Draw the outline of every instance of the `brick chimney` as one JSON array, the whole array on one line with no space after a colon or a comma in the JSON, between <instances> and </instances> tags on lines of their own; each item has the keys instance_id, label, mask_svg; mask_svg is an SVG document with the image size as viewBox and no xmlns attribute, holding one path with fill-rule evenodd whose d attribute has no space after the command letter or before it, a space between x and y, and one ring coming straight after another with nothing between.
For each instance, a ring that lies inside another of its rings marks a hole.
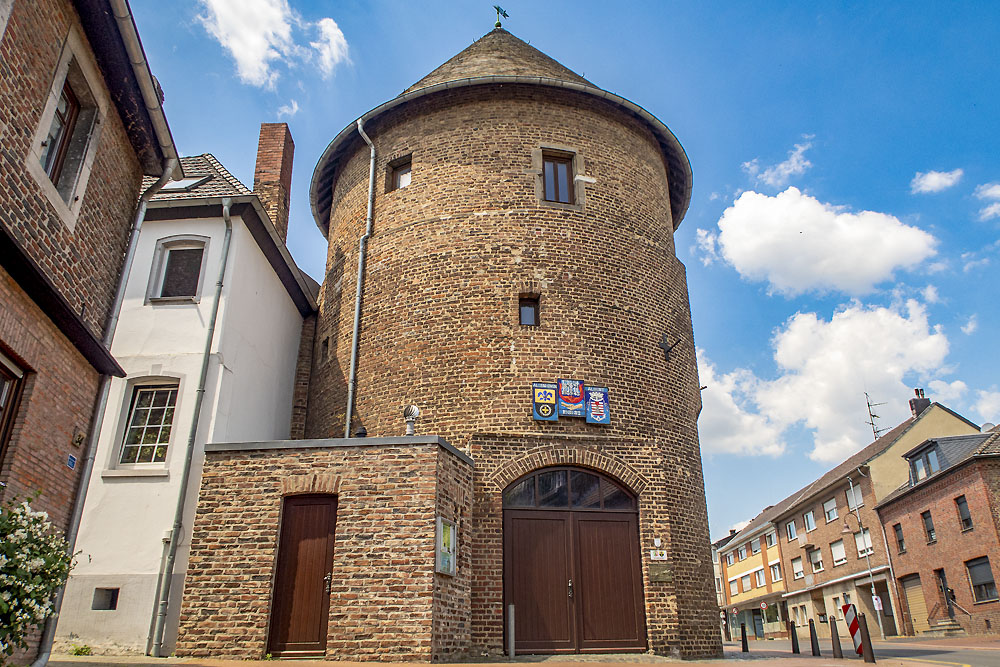
<instances>
[{"instance_id":1,"label":"brick chimney","mask_svg":"<svg viewBox=\"0 0 1000 667\"><path fill-rule=\"evenodd\" d=\"M919 388L914 389L915 397L909 400L909 406L914 417L918 417L922 412L930 406L931 402L930 400L924 397L924 390Z\"/></svg>"},{"instance_id":2,"label":"brick chimney","mask_svg":"<svg viewBox=\"0 0 1000 667\"><path fill-rule=\"evenodd\" d=\"M294 148L294 144L287 123L261 123L254 177L254 192L259 198L282 241L286 241L289 213L289 202Z\"/></svg>"}]
</instances>

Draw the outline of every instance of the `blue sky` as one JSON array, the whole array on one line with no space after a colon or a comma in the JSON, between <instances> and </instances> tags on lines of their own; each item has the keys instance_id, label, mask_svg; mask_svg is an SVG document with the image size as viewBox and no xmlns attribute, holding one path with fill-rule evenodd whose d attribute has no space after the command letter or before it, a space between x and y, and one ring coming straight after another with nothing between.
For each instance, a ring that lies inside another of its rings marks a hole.
<instances>
[{"instance_id":1,"label":"blue sky","mask_svg":"<svg viewBox=\"0 0 1000 667\"><path fill-rule=\"evenodd\" d=\"M996 56L1000 8L990 3L616 3L506 0L504 27L591 81L647 108L672 129L688 153L694 172L694 193L687 216L676 234L677 255L686 264L704 399L700 428L713 538L798 488L871 440L864 391L878 404L879 427L891 427L906 417L913 386L978 423L1000 421L1000 363L994 350L1000 324L993 278L1000 261L1000 60ZM357 116L397 94L493 27L492 2L318 2L310 0L133 0L132 7L150 62L165 91L168 118L181 154L212 153L251 186L259 122L287 121L296 143L289 246L300 266L321 280L326 248L309 212L307 183L325 145Z\"/></svg>"}]
</instances>

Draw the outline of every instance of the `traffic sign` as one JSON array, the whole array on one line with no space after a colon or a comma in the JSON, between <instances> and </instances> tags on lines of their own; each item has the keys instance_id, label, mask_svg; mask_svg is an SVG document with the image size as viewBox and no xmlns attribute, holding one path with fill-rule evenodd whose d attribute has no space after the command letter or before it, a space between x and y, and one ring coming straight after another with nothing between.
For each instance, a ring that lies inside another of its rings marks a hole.
<instances>
[{"instance_id":1,"label":"traffic sign","mask_svg":"<svg viewBox=\"0 0 1000 667\"><path fill-rule=\"evenodd\" d=\"M734 607L731 610L731 614L735 615L738 614L738 608Z\"/></svg>"},{"instance_id":2,"label":"traffic sign","mask_svg":"<svg viewBox=\"0 0 1000 667\"><path fill-rule=\"evenodd\" d=\"M873 603L874 609L881 612L883 608L881 598L877 595L873 595Z\"/></svg>"},{"instance_id":3,"label":"traffic sign","mask_svg":"<svg viewBox=\"0 0 1000 667\"><path fill-rule=\"evenodd\" d=\"M765 610L767 607L768 606L766 602L761 602L760 604L760 608L761 610Z\"/></svg>"}]
</instances>

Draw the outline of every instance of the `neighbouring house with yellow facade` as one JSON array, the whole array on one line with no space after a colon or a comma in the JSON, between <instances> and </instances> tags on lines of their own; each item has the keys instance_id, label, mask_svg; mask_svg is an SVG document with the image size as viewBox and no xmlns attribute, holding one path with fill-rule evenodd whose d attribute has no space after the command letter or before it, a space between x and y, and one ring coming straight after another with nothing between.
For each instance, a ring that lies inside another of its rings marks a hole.
<instances>
[{"instance_id":1,"label":"neighbouring house with yellow facade","mask_svg":"<svg viewBox=\"0 0 1000 667\"><path fill-rule=\"evenodd\" d=\"M734 640L739 640L741 624L746 624L748 638L760 639L786 636L787 610L782 600L785 587L777 529L772 520L781 509L775 505L767 508L719 549L719 564L730 632Z\"/></svg>"}]
</instances>

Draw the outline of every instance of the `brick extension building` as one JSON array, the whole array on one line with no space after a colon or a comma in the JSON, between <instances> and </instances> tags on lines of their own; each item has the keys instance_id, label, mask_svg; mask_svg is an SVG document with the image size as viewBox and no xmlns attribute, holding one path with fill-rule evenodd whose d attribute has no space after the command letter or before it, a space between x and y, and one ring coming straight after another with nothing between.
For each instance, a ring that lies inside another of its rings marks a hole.
<instances>
[{"instance_id":1,"label":"brick extension building","mask_svg":"<svg viewBox=\"0 0 1000 667\"><path fill-rule=\"evenodd\" d=\"M692 174L684 152L668 128L641 107L595 86L500 28L491 32L403 93L344 129L325 151L314 173L311 194L314 217L330 244L314 337L303 345L300 366L309 401L291 429L306 439L208 444L176 649L178 654L255 658L265 655L427 660L500 653L512 631L518 652L646 651L693 658L721 655L697 427L700 400L684 266L675 258L673 234L688 206ZM563 416L554 421L533 419L532 383L574 378L610 392L610 424ZM400 437L407 404L419 405L418 436ZM507 625L506 606L515 608L514 627Z\"/></svg>"}]
</instances>

